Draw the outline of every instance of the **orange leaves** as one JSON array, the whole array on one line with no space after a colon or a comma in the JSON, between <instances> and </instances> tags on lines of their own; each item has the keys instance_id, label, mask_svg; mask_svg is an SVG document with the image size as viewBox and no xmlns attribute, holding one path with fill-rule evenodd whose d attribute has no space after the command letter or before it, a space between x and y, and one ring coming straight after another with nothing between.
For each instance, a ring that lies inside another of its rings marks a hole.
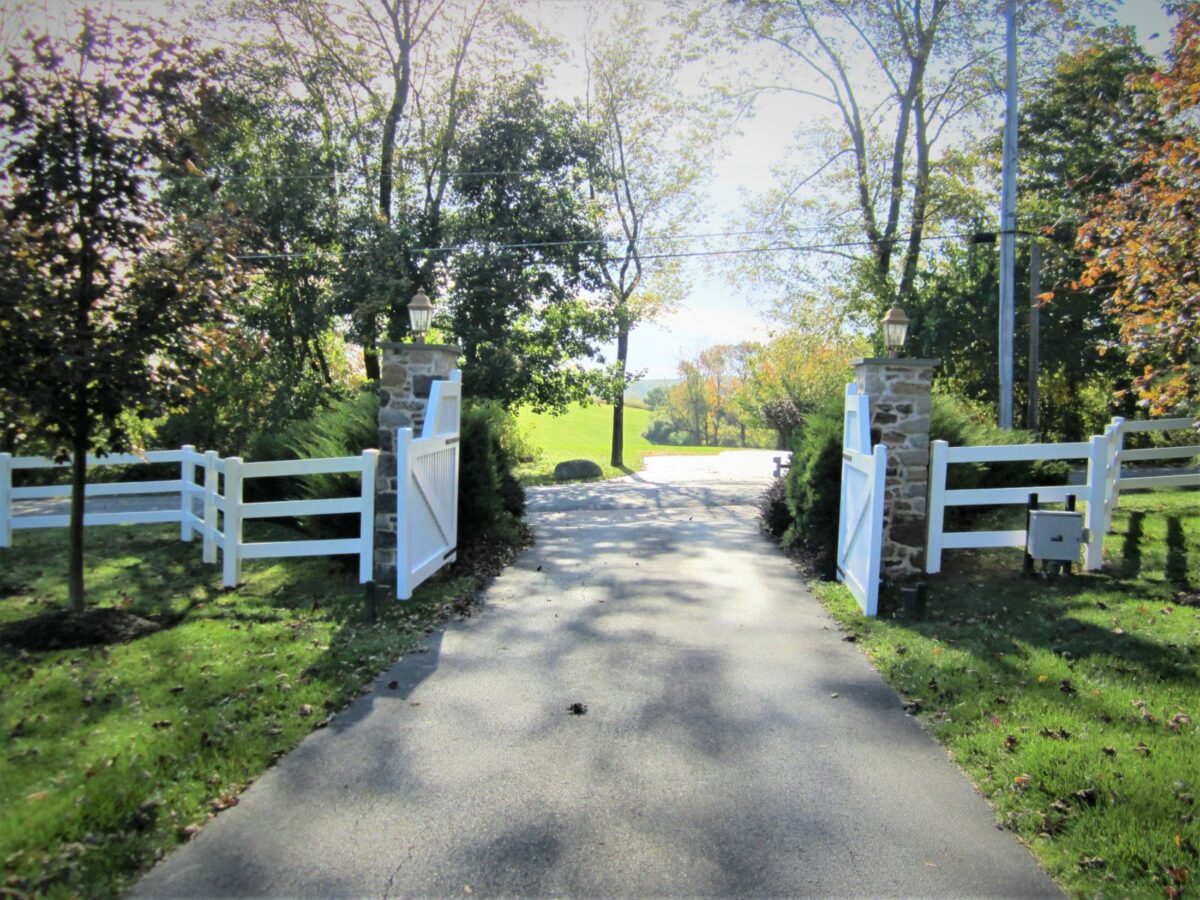
<instances>
[{"instance_id":1,"label":"orange leaves","mask_svg":"<svg viewBox=\"0 0 1200 900\"><path fill-rule=\"evenodd\" d=\"M1144 88L1156 93L1162 115L1173 117L1173 138L1144 148L1140 156L1141 174L1097 204L1078 235L1077 248L1089 255L1078 284L1089 289L1105 283L1113 288L1105 300L1105 310L1118 321L1122 342L1129 350L1131 362L1142 369L1133 386L1152 415L1182 414L1194 410L1200 401L1200 381L1193 366L1200 348L1200 301L1195 262L1200 253L1200 137L1192 114L1200 103L1200 45L1193 38L1200 33L1200 6L1188 5L1176 35L1175 59L1170 69L1144 81Z\"/></svg>"}]
</instances>

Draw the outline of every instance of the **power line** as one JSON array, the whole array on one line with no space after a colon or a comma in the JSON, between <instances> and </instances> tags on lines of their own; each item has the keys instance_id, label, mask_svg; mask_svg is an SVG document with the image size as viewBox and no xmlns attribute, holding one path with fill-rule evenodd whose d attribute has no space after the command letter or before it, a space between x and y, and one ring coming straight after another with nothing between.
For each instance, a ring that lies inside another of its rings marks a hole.
<instances>
[{"instance_id":1,"label":"power line","mask_svg":"<svg viewBox=\"0 0 1200 900\"><path fill-rule=\"evenodd\" d=\"M866 247L907 242L910 236L907 234L888 239L847 240L803 245L795 244L777 244L760 246L644 254L638 254L638 259L651 260L787 252L799 253L808 252L819 252ZM236 257L241 260L292 259L311 258L317 254L311 253L249 254ZM942 235L926 236L922 241L937 242L969 238L974 232L965 232ZM493 245L484 249L520 249L546 246L545 242L524 244ZM471 244L455 247L433 248L440 252L450 252L471 248ZM621 262L625 257L605 257L606 262ZM736 231L728 235L738 235Z\"/></svg>"}]
</instances>

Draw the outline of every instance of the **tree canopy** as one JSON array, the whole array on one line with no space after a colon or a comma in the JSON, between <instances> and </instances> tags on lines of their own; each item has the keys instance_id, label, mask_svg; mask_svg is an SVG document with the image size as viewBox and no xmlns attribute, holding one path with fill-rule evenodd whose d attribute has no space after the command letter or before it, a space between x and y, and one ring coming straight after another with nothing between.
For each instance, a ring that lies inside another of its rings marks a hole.
<instances>
[{"instance_id":1,"label":"tree canopy","mask_svg":"<svg viewBox=\"0 0 1200 900\"><path fill-rule=\"evenodd\" d=\"M1196 216L1200 205L1200 129L1196 123L1200 102L1200 3L1182 3L1169 66L1140 80L1154 101L1145 114L1168 131L1166 138L1143 146L1138 161L1141 172L1101 200L1079 233L1078 248L1089 257L1079 283L1085 287L1106 289L1105 308L1119 323L1120 345L1112 350L1123 353L1135 373L1134 386L1140 404L1153 415L1200 415L1200 279L1196 268L1200 255L1200 227Z\"/></svg>"},{"instance_id":2,"label":"tree canopy","mask_svg":"<svg viewBox=\"0 0 1200 900\"><path fill-rule=\"evenodd\" d=\"M12 57L9 74L0 82L0 179L0 328L5 364L0 370L1 406L16 410L52 455L73 460L69 582L71 606L82 607L83 485L88 451L125 451L131 444L130 413L158 410L182 398L187 385L207 353L233 271L218 221L167 215L156 186L160 170L195 170L199 104L210 59L187 41L175 44L158 37L150 25L125 25L85 10L78 34L66 41L31 34L28 58Z\"/></svg>"}]
</instances>

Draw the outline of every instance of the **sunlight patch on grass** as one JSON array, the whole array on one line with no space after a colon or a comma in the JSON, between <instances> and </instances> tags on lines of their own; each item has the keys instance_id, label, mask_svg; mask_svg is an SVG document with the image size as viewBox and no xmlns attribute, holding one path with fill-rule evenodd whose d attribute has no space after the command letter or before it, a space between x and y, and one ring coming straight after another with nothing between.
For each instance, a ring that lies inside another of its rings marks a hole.
<instances>
[{"instance_id":1,"label":"sunlight patch on grass","mask_svg":"<svg viewBox=\"0 0 1200 900\"><path fill-rule=\"evenodd\" d=\"M607 405L596 404L587 406L574 405L562 416L521 410L517 415L518 427L542 453L535 462L518 467L517 475L524 484L554 483L553 473L556 463L574 459L589 459L602 467L604 478L618 477L642 469L644 457L650 455L712 455L732 448L678 447L651 444L643 435L651 421L652 413L646 409L626 407L624 413L624 468L610 466L613 409Z\"/></svg>"}]
</instances>

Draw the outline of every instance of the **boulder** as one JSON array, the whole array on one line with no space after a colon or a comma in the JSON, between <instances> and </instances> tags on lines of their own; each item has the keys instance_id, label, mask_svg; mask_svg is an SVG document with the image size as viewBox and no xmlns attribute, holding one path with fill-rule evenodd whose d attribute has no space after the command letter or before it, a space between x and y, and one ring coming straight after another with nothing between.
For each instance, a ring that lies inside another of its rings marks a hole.
<instances>
[{"instance_id":1,"label":"boulder","mask_svg":"<svg viewBox=\"0 0 1200 900\"><path fill-rule=\"evenodd\" d=\"M590 460L582 459L577 459L561 462L556 465L554 471L554 480L563 481L597 477L602 476L602 469L598 464Z\"/></svg>"}]
</instances>

